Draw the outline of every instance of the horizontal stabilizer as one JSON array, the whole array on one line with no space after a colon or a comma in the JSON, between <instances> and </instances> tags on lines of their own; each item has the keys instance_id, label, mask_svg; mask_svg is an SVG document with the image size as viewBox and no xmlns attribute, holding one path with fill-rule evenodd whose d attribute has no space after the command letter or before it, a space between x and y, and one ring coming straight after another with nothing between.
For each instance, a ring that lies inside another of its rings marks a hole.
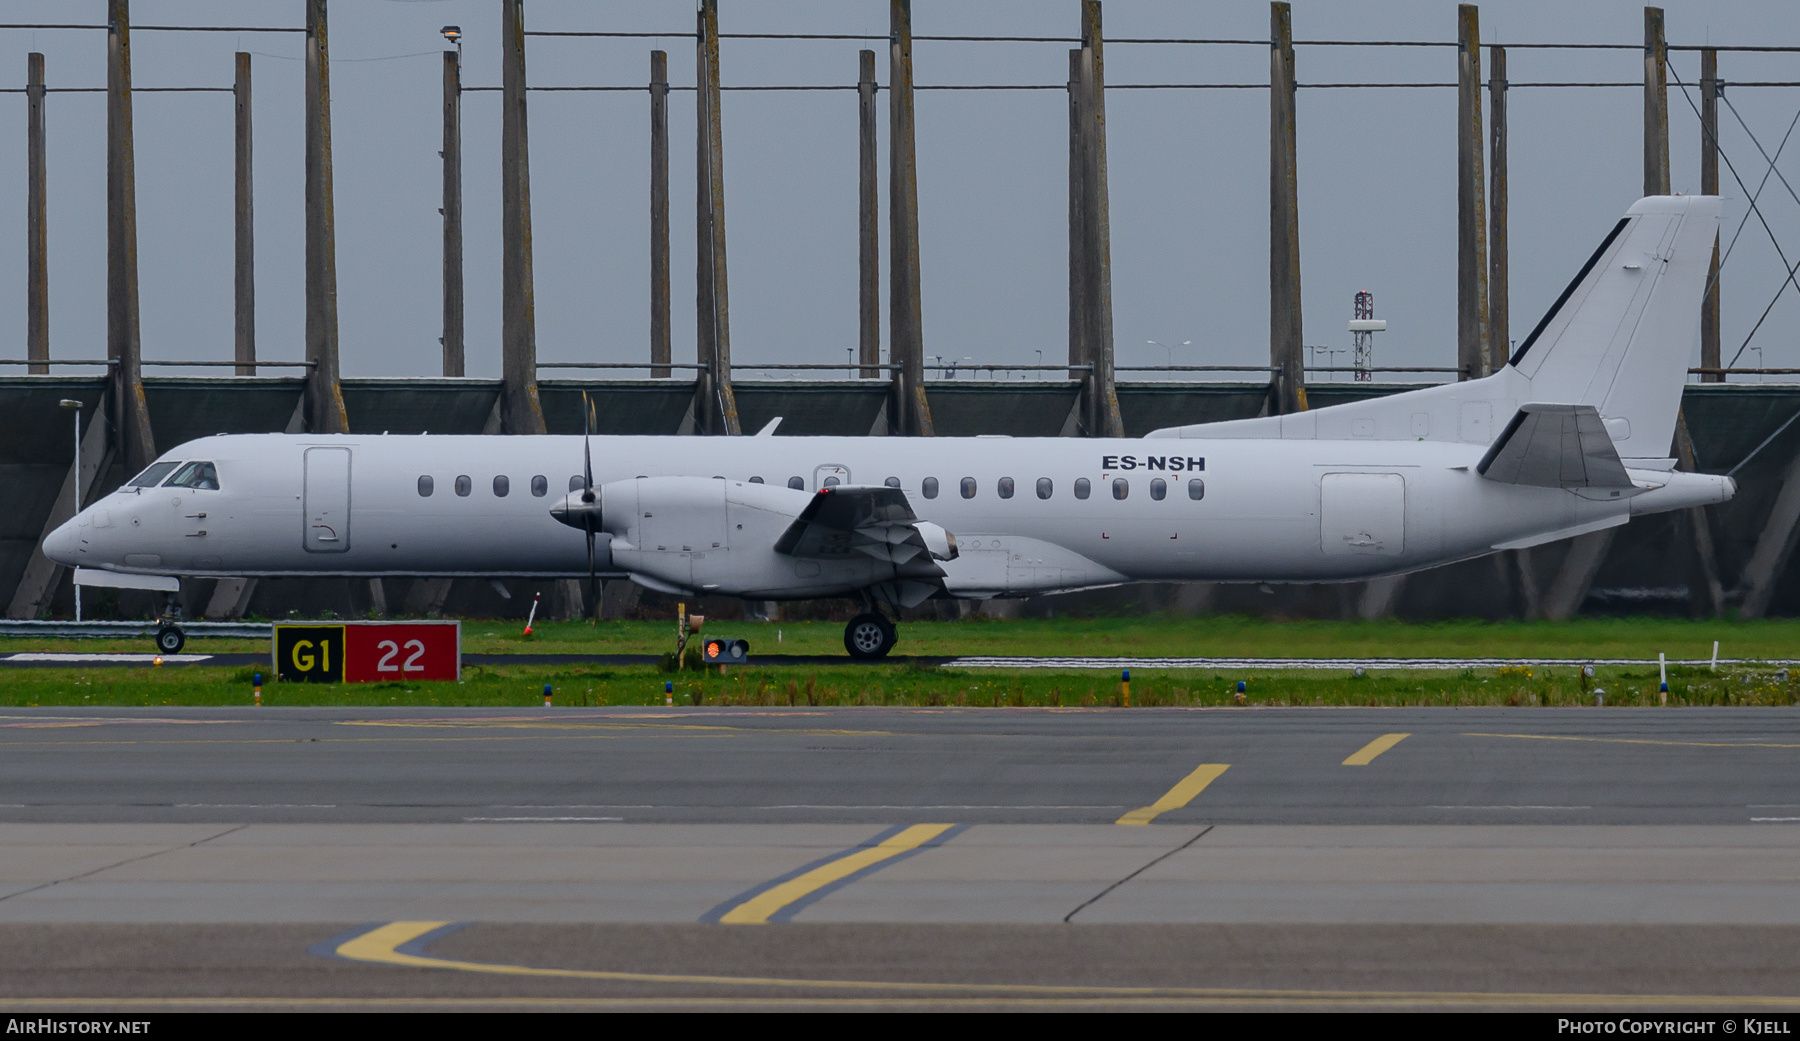
<instances>
[{"instance_id":1,"label":"horizontal stabilizer","mask_svg":"<svg viewBox=\"0 0 1800 1041\"><path fill-rule=\"evenodd\" d=\"M1550 404L1527 404L1522 406L1476 467L1480 476L1500 483L1555 488L1607 488L1628 489L1634 487L1599 414L1592 405Z\"/></svg>"}]
</instances>

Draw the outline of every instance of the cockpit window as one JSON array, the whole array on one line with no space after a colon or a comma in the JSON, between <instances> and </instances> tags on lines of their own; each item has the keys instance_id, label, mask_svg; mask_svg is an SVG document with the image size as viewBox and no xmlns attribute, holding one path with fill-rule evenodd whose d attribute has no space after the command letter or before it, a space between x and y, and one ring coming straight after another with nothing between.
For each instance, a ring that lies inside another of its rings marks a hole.
<instances>
[{"instance_id":1,"label":"cockpit window","mask_svg":"<svg viewBox=\"0 0 1800 1041\"><path fill-rule=\"evenodd\" d=\"M179 465L178 462L155 462L128 484L129 487L147 488L156 486L172 471Z\"/></svg>"},{"instance_id":2,"label":"cockpit window","mask_svg":"<svg viewBox=\"0 0 1800 1041\"><path fill-rule=\"evenodd\" d=\"M164 487L181 487L202 490L217 490L219 485L215 468L213 463L196 461L186 463L165 483Z\"/></svg>"}]
</instances>

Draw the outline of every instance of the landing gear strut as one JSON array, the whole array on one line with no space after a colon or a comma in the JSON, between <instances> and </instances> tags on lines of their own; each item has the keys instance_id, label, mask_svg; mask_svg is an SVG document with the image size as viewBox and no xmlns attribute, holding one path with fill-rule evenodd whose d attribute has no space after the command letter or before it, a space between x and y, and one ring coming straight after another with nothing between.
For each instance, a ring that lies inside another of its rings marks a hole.
<instances>
[{"instance_id":1,"label":"landing gear strut","mask_svg":"<svg viewBox=\"0 0 1800 1041\"><path fill-rule=\"evenodd\" d=\"M857 615L846 625L844 642L848 653L855 659L872 660L884 657L891 651L897 641L895 626L879 613L869 612Z\"/></svg>"},{"instance_id":2,"label":"landing gear strut","mask_svg":"<svg viewBox=\"0 0 1800 1041\"><path fill-rule=\"evenodd\" d=\"M185 643L185 635L179 625L182 618L181 608L175 593L171 593L167 598L164 610L158 621L158 627L154 635L154 641L159 653L173 655L180 652Z\"/></svg>"}]
</instances>

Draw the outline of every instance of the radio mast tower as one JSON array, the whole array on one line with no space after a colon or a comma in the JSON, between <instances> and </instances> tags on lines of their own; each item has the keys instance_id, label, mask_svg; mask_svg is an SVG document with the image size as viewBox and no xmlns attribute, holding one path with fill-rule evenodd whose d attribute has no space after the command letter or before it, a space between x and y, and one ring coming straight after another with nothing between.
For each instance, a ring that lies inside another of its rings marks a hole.
<instances>
[{"instance_id":1,"label":"radio mast tower","mask_svg":"<svg viewBox=\"0 0 1800 1041\"><path fill-rule=\"evenodd\" d=\"M1386 321L1374 318L1373 294L1367 291L1360 291L1355 295L1353 317L1348 327L1353 336L1353 380L1357 382L1368 382L1372 380L1372 345L1373 333L1386 330Z\"/></svg>"}]
</instances>

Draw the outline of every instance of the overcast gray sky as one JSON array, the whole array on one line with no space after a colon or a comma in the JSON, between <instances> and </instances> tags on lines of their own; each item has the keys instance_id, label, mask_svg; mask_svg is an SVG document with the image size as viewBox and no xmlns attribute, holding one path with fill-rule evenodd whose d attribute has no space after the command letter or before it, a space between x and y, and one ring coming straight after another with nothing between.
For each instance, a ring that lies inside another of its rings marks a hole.
<instances>
[{"instance_id":1,"label":"overcast gray sky","mask_svg":"<svg viewBox=\"0 0 1800 1041\"><path fill-rule=\"evenodd\" d=\"M463 26L466 85L498 84L499 0L335 0L330 21L342 365L346 375L437 375L440 327L440 25ZM1267 91L1110 91L1108 97L1115 337L1120 365L1158 363L1166 356L1145 341L1194 341L1176 360L1201 364L1267 364ZM1298 105L1305 342L1345 347L1353 293L1368 288L1391 331L1377 338L1377 364L1454 365L1455 90L1301 90ZM1066 355L1066 96L1058 91L920 93L917 111L926 354L991 362L1055 361ZM733 349L736 362L840 362L856 340L856 96L848 92L727 94L723 103ZM648 99L634 93L536 93L529 98L538 340L541 360L638 360L648 355ZM146 357L229 359L232 351L232 120L230 94L139 94L135 100L142 326ZM1511 92L1512 326L1522 336L1641 188L1641 91L1522 89ZM254 52L258 343L263 358L302 356L301 38L296 34L141 33L132 39L137 86L229 86L234 50ZM104 94L52 94L47 102L53 357L104 354ZM499 374L498 93L465 96L465 181L469 373ZM652 46L669 50L672 82L693 83L692 36L661 41L532 38L527 69L532 85L642 84ZM1484 42L1642 42L1641 3L1515 0L1481 5ZM1299 1L1293 12L1297 39L1454 40L1456 5L1448 0ZM24 356L24 98L0 97L0 356ZM878 51L878 79L888 81L880 43L726 40L722 62L725 84L853 84L861 46ZM1067 44L922 43L916 45L917 83L1062 83ZM1267 51L1257 47L1117 45L1107 48L1108 83L1267 82ZM1267 38L1268 3L1107 0L1107 35ZM1786 0L1683 2L1667 4L1670 43L1800 44L1800 6ZM915 34L1075 35L1076 1L914 0ZM886 4L879 1L721 0L722 31L886 33ZM671 95L675 357L693 359L692 93ZM1299 48L1299 81L1454 81L1453 49ZM1784 279L1775 249L1753 216L1722 276L1728 360ZM51 86L105 85L103 33L0 30L0 71L22 86L28 51L45 52ZM689 3L526 0L527 28L692 32ZM135 24L301 24L299 0L136 0ZM1640 51L1522 51L1508 55L1512 80L1641 80ZM1772 152L1800 108L1800 88L1737 88L1727 96ZM1794 337L1800 296L1790 287L1740 363L1800 366ZM103 22L102 0L0 0L0 22ZM1670 90L1674 188L1698 191L1699 128L1691 108ZM1800 202L1773 178L1758 202L1788 257L1800 261ZM1726 80L1800 80L1800 55L1724 55ZM1753 191L1768 167L1727 109L1721 144ZM1727 239L1747 212L1744 194L1724 171ZM1800 191L1800 140L1792 141L1779 167ZM1698 55L1681 51L1671 64L1688 83L1698 79Z\"/></svg>"}]
</instances>

